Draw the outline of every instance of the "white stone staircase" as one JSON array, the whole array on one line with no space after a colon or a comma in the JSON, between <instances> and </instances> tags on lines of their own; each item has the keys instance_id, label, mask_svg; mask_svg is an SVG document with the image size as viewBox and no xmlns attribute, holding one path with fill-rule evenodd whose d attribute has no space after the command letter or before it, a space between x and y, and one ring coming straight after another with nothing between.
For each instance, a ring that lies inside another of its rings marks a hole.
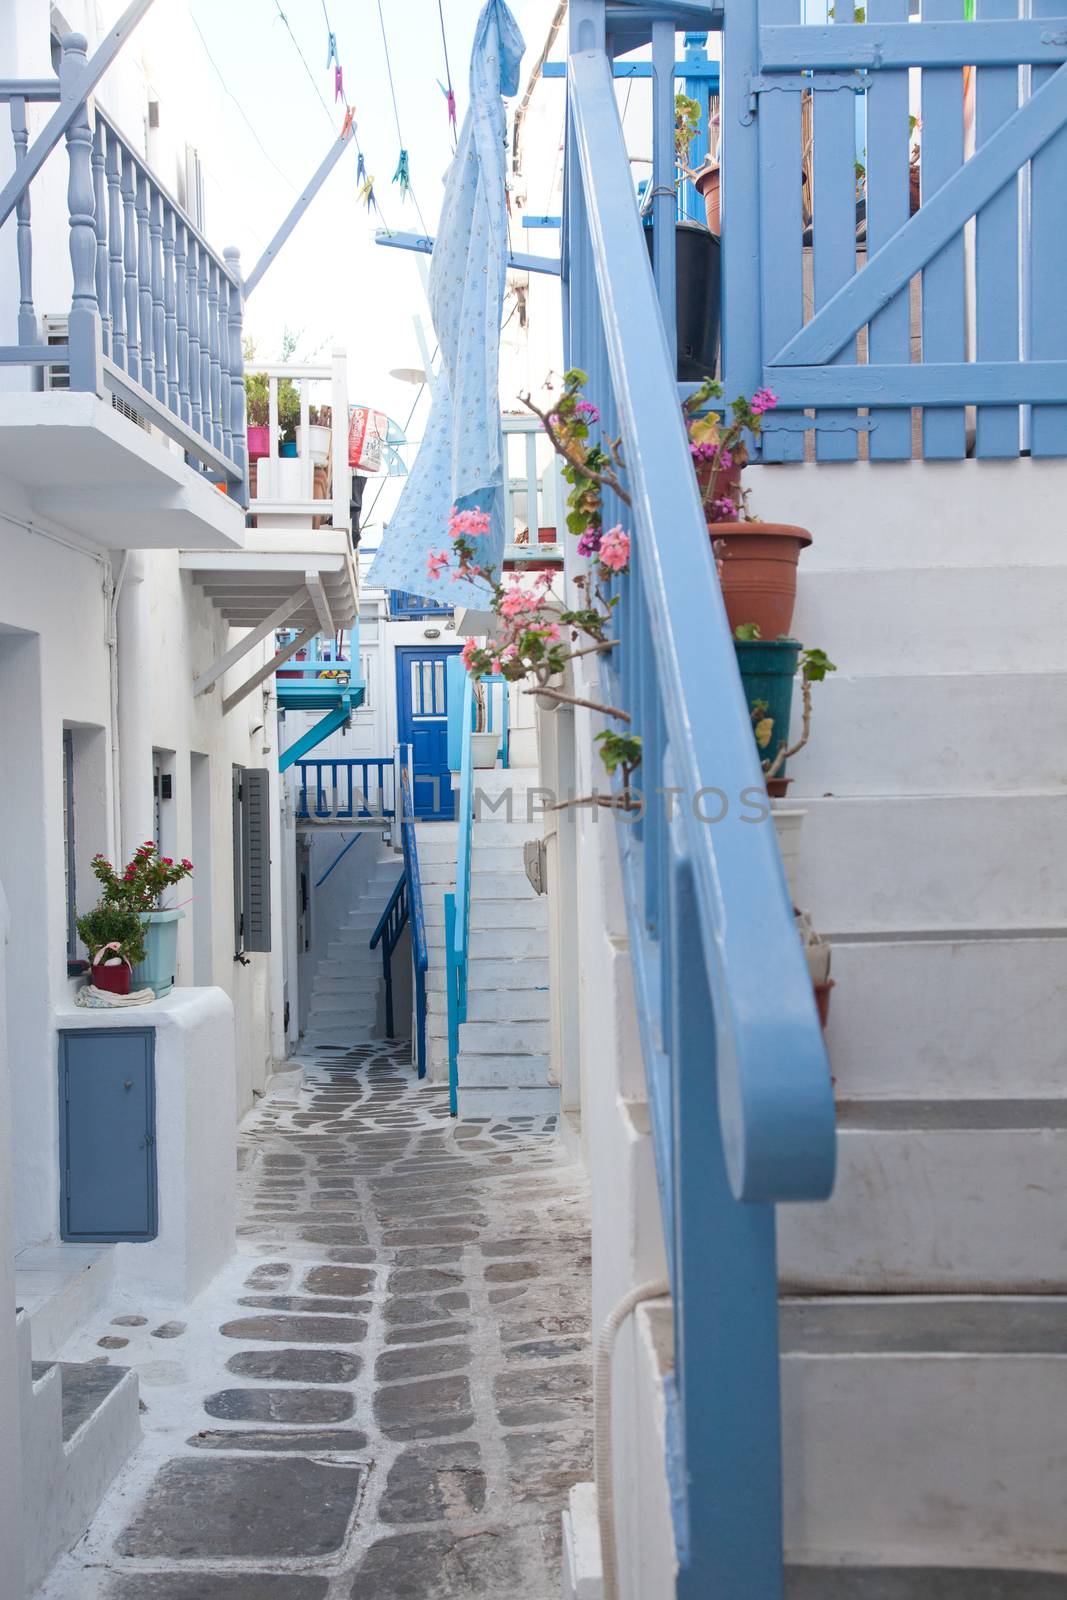
<instances>
[{"instance_id":1,"label":"white stone staircase","mask_svg":"<svg viewBox=\"0 0 1067 1600\"><path fill-rule=\"evenodd\" d=\"M141 1441L138 1378L132 1369L94 1362L33 1361L31 1353L32 1326L29 1314L22 1312L16 1322L19 1371L23 1485L23 1527L27 1594L39 1585L58 1556L83 1535L117 1472Z\"/></svg>"},{"instance_id":2,"label":"white stone staircase","mask_svg":"<svg viewBox=\"0 0 1067 1600\"><path fill-rule=\"evenodd\" d=\"M559 1108L559 1088L549 1081L549 1002L547 900L535 894L524 871L523 845L543 835L537 801L531 821L529 794L540 782L536 768L495 769L476 773L476 811L473 825L467 1019L460 1031L458 1108L460 1117L555 1113ZM420 824L417 833L430 952L428 1003L431 1076L439 1082L447 1078L447 1014L444 985L444 892L455 887L456 825Z\"/></svg>"},{"instance_id":3,"label":"white stone staircase","mask_svg":"<svg viewBox=\"0 0 1067 1600\"><path fill-rule=\"evenodd\" d=\"M403 871L402 858L384 847L381 857L371 868L358 904L328 944L326 957L319 961L313 980L304 1044L312 1049L347 1045L382 1035L382 964L380 948L372 951L368 944L387 901Z\"/></svg>"},{"instance_id":4,"label":"white stone staircase","mask_svg":"<svg viewBox=\"0 0 1067 1600\"><path fill-rule=\"evenodd\" d=\"M1067 549L1050 535L1067 482L1063 463L1013 463L765 470L755 485L761 516L805 522L817 536L802 564L794 635L827 650L840 672L817 689L811 746L793 760L790 803L805 807L796 897L832 945L834 987L828 1041L838 1105L838 1178L828 1203L780 1209L786 1526L791 1558L816 1565L798 1594L899 1594L822 1570L822 1562L949 1569L899 1588L900 1596L1030 1595L1020 1570L1046 1568L1049 1595L1067 1593L1067 1096L1067 849L1067 664L1061 618L1067 613Z\"/></svg>"}]
</instances>

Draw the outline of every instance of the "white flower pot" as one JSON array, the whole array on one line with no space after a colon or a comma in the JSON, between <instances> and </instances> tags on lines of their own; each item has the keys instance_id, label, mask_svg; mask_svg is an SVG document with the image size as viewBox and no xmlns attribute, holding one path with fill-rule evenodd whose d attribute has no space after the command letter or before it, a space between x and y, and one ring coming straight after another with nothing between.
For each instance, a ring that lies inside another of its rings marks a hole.
<instances>
[{"instance_id":1,"label":"white flower pot","mask_svg":"<svg viewBox=\"0 0 1067 1600\"><path fill-rule=\"evenodd\" d=\"M319 425L310 425L308 430L310 454L314 465L325 466L329 460L332 434L331 428ZM295 430L298 454L303 457L304 451L302 426L297 426Z\"/></svg>"},{"instance_id":2,"label":"white flower pot","mask_svg":"<svg viewBox=\"0 0 1067 1600\"><path fill-rule=\"evenodd\" d=\"M797 897L796 879L799 857L799 837L806 810L779 802L772 802L772 814L790 895L795 905Z\"/></svg>"},{"instance_id":3,"label":"white flower pot","mask_svg":"<svg viewBox=\"0 0 1067 1600\"><path fill-rule=\"evenodd\" d=\"M496 767L497 755L501 741L500 734L496 732L472 732L471 736L473 764L476 769L487 769Z\"/></svg>"}]
</instances>

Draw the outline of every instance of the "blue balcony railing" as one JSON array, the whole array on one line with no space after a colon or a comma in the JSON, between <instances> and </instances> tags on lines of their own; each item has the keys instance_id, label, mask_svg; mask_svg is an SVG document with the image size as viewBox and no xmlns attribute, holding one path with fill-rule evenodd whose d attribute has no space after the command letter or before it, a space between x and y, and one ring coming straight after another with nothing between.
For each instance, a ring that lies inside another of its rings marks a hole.
<instances>
[{"instance_id":1,"label":"blue balcony railing","mask_svg":"<svg viewBox=\"0 0 1067 1600\"><path fill-rule=\"evenodd\" d=\"M422 618L452 614L453 607L446 603L421 597L408 591L389 590L389 615L394 620L417 620Z\"/></svg>"},{"instance_id":2,"label":"blue balcony railing","mask_svg":"<svg viewBox=\"0 0 1067 1600\"><path fill-rule=\"evenodd\" d=\"M19 292L18 345L0 347L0 365L44 367L68 365L70 390L118 396L182 446L195 465L246 504L246 440L242 342L243 303L238 251L230 249L221 258L96 103L83 99L66 134L69 160L68 210L73 286L67 342L42 343L33 297L31 201L28 178L15 204ZM0 99L11 105L16 172L27 160L26 100L68 100L86 71L86 39L73 33L64 39L58 80L0 83Z\"/></svg>"},{"instance_id":3,"label":"blue balcony railing","mask_svg":"<svg viewBox=\"0 0 1067 1600\"><path fill-rule=\"evenodd\" d=\"M745 823L745 797L766 795L687 446L675 378L673 77L676 28L696 20L697 6L642 0L641 6L570 0L564 273L568 362L585 370L608 437L621 436L633 508L607 503L604 516L632 528L634 557L615 612L619 645L601 666L605 697L628 712L642 741L643 816L619 827L620 853L673 1309L675 1364L668 1407L668 1460L681 1600L782 1600L783 1568L775 1205L825 1197L833 1182L835 1139L829 1068L772 824ZM650 269L614 90L612 60L622 50L652 43L655 273ZM701 798L714 793L732 802L714 829L703 818Z\"/></svg>"}]
</instances>

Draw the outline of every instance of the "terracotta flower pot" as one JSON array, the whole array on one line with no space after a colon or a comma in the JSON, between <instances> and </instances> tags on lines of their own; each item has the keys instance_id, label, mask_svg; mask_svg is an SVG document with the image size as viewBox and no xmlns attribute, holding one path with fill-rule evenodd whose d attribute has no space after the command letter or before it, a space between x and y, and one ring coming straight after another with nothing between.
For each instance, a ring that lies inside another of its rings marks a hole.
<instances>
[{"instance_id":1,"label":"terracotta flower pot","mask_svg":"<svg viewBox=\"0 0 1067 1600\"><path fill-rule=\"evenodd\" d=\"M720 164L708 161L693 178L694 186L705 202L707 228L716 235L720 235L721 229L720 182Z\"/></svg>"},{"instance_id":2,"label":"terracotta flower pot","mask_svg":"<svg viewBox=\"0 0 1067 1600\"><path fill-rule=\"evenodd\" d=\"M773 641L790 634L796 595L797 566L801 549L811 543L812 535L799 526L753 521L708 524L716 555L722 562L721 575L722 589L731 631L743 625L756 624L764 641Z\"/></svg>"},{"instance_id":3,"label":"terracotta flower pot","mask_svg":"<svg viewBox=\"0 0 1067 1600\"><path fill-rule=\"evenodd\" d=\"M116 965L99 964L91 966L91 979L93 986L99 989L119 995L126 995L130 994L131 976L131 966L124 961Z\"/></svg>"},{"instance_id":4,"label":"terracotta flower pot","mask_svg":"<svg viewBox=\"0 0 1067 1600\"><path fill-rule=\"evenodd\" d=\"M830 979L825 982L813 985L814 989L817 1010L821 1026L824 1030L828 1025L831 995L831 991L835 984L835 980Z\"/></svg>"}]
</instances>

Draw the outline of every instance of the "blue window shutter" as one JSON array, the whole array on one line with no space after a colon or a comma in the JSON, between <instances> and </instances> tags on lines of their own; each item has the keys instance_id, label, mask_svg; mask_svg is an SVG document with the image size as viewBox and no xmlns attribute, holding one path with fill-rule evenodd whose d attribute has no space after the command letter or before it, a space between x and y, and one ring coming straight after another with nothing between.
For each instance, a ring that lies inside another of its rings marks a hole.
<instances>
[{"instance_id":1,"label":"blue window shutter","mask_svg":"<svg viewBox=\"0 0 1067 1600\"><path fill-rule=\"evenodd\" d=\"M245 768L241 775L241 858L243 949L249 952L269 952L271 948L270 839L270 793L268 768Z\"/></svg>"}]
</instances>

